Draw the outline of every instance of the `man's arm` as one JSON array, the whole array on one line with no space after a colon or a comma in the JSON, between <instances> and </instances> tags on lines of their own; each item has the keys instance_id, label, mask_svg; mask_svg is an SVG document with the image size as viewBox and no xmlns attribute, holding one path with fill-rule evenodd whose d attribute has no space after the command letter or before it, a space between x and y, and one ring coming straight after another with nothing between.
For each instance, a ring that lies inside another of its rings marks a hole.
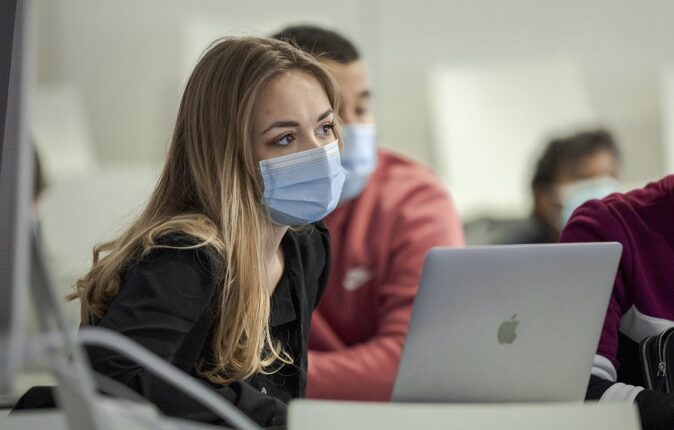
<instances>
[{"instance_id":1,"label":"man's arm","mask_svg":"<svg viewBox=\"0 0 674 430\"><path fill-rule=\"evenodd\" d=\"M398 220L393 234L395 238L389 253L389 272L381 284L377 286L377 334L366 342L330 352L309 351L309 378L307 392L307 397L320 398L386 401L390 398L411 314L413 300L415 295L425 255L433 246L462 246L464 242L462 227L456 208L444 189L438 185L415 190L406 198L396 214Z\"/></svg>"},{"instance_id":2,"label":"man's arm","mask_svg":"<svg viewBox=\"0 0 674 430\"><path fill-rule=\"evenodd\" d=\"M630 282L632 250L624 229L610 208L601 201L595 200L585 204L576 211L562 234L560 242L572 243L577 242L593 242L616 241L623 245L623 253L608 308L597 352L594 362L586 396L587 400L614 401L634 401L638 404L643 429L674 429L674 396L640 387L617 382L617 357L620 323L626 309L630 306L627 289L637 287Z\"/></svg>"}]
</instances>

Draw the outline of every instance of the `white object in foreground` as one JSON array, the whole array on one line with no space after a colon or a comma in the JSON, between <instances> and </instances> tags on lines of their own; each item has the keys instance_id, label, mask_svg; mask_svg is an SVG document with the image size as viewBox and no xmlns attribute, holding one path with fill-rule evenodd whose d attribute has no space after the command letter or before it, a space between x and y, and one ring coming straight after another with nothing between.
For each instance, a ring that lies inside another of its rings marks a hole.
<instances>
[{"instance_id":1,"label":"white object in foreground","mask_svg":"<svg viewBox=\"0 0 674 430\"><path fill-rule=\"evenodd\" d=\"M333 402L310 400L297 400L290 403L288 430L316 430L348 429L353 430L383 428L390 430L417 429L432 430L472 430L476 429L523 430L538 430L544 428L548 430L597 430L601 429L622 430L639 430L640 425L636 407L631 403L546 403L524 404L438 404Z\"/></svg>"}]
</instances>

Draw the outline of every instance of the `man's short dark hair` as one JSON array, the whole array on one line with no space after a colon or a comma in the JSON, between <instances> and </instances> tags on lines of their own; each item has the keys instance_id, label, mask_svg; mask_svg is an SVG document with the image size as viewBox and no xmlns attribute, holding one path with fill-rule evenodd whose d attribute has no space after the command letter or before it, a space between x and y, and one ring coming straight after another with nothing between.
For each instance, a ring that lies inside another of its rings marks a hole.
<instances>
[{"instance_id":1,"label":"man's short dark hair","mask_svg":"<svg viewBox=\"0 0 674 430\"><path fill-rule=\"evenodd\" d=\"M568 137L551 140L537 162L531 185L534 190L547 190L555 183L559 176L565 169L573 168L585 158L593 155L602 150L609 151L618 159L620 158L619 150L611 134L605 130L594 130L582 132Z\"/></svg>"},{"instance_id":2,"label":"man's short dark hair","mask_svg":"<svg viewBox=\"0 0 674 430\"><path fill-rule=\"evenodd\" d=\"M272 38L288 42L296 46L300 49L320 59L327 59L335 61L342 64L347 64L357 60L360 58L359 52L351 42L336 32L318 27L309 25L298 25L296 26L290 26L271 36Z\"/></svg>"}]
</instances>

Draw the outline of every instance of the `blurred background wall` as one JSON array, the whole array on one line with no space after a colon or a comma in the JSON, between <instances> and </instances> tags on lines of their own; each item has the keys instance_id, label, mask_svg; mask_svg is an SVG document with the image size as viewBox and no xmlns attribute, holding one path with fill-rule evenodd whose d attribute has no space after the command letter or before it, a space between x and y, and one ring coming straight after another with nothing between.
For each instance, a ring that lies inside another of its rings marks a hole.
<instances>
[{"instance_id":1,"label":"blurred background wall","mask_svg":"<svg viewBox=\"0 0 674 430\"><path fill-rule=\"evenodd\" d=\"M54 268L64 292L90 265L91 246L117 233L142 204L155 179L164 155L183 84L199 53L218 35L265 34L292 23L319 23L343 33L359 45L372 71L380 143L430 166L447 182L466 220L483 215L510 216L527 214L530 205L527 186L534 158L549 137L589 125L602 125L615 133L624 155L623 182L636 187L674 170L674 48L674 3L669 0L654 0L646 3L627 0L566 1L516 0L511 1L435 0L412 2L408 0L296 0L283 2L214 0L36 0L34 22L38 67L32 131L42 154L50 186L43 205L44 231ZM77 310L69 311L76 322Z\"/></svg>"}]
</instances>

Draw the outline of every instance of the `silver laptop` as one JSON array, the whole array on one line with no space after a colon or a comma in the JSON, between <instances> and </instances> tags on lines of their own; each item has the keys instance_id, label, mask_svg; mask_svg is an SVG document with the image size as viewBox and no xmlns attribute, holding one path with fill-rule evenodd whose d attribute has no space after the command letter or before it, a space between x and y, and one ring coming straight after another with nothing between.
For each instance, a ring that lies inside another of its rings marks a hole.
<instances>
[{"instance_id":1,"label":"silver laptop","mask_svg":"<svg viewBox=\"0 0 674 430\"><path fill-rule=\"evenodd\" d=\"M427 256L392 397L393 401L418 402L493 402L578 401L583 400L622 249L620 243L586 243L580 244L526 245L461 248L433 248Z\"/></svg>"}]
</instances>

